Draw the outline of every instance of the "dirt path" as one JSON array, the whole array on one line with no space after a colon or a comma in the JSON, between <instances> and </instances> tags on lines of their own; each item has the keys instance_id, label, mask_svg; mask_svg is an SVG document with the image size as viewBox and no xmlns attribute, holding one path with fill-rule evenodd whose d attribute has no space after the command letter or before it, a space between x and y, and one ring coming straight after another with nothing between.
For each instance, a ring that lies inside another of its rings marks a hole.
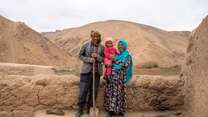
<instances>
[{"instance_id":1,"label":"dirt path","mask_svg":"<svg viewBox=\"0 0 208 117\"><path fill-rule=\"evenodd\" d=\"M124 116L127 117L185 117L182 115L182 111L164 111L162 112L129 112ZM45 110L41 110L39 111L38 111L35 113L35 117L74 117L74 115L76 111L74 110L69 111L65 111L66 115L65 113L65 116L51 115L47 115ZM99 112L99 117L106 117L106 113L104 111L100 111L102 112ZM81 117L88 117L90 116L86 113L83 113L85 114Z\"/></svg>"}]
</instances>

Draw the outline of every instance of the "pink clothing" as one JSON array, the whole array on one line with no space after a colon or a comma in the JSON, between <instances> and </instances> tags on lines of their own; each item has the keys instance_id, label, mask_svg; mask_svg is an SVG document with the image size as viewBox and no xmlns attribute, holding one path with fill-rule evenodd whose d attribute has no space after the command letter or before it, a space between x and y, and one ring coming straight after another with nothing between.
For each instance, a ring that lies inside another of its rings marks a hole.
<instances>
[{"instance_id":1,"label":"pink clothing","mask_svg":"<svg viewBox=\"0 0 208 117\"><path fill-rule=\"evenodd\" d=\"M116 53L116 49L113 47L108 47L110 48L105 48L104 51L104 63L106 67L105 66L105 70L104 75L107 76L111 75L112 69L112 65L114 56Z\"/></svg>"}]
</instances>

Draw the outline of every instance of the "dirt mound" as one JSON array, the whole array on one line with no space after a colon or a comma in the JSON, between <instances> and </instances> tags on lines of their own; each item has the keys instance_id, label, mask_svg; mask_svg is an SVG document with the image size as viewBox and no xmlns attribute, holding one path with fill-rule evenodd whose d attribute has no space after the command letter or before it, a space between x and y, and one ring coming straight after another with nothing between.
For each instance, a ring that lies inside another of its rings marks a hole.
<instances>
[{"instance_id":1,"label":"dirt mound","mask_svg":"<svg viewBox=\"0 0 208 117\"><path fill-rule=\"evenodd\" d=\"M28 64L49 65L53 65L51 66L58 65L71 65L73 64L75 59L71 56L69 56L66 51L65 53L64 51L59 49L56 45L52 43L46 38L37 32L33 30L21 22L14 22L7 19L1 16L0 17L0 62L15 63Z\"/></svg>"},{"instance_id":2,"label":"dirt mound","mask_svg":"<svg viewBox=\"0 0 208 117\"><path fill-rule=\"evenodd\" d=\"M42 33L47 37L59 47L64 49L72 55L76 55L78 52L81 45L85 42L89 40L89 34L91 30L96 30L101 32L102 36L111 36L116 39L124 37L128 40L130 52L132 53L134 57L135 65L145 64L151 62L156 63L160 67L167 67L171 66L180 65L184 59L184 56L188 41L187 37L178 33L176 34L153 27L141 24L130 22L125 21L109 20L111 21L97 22L93 23L80 27L61 30L54 32Z\"/></svg>"},{"instance_id":3,"label":"dirt mound","mask_svg":"<svg viewBox=\"0 0 208 117\"><path fill-rule=\"evenodd\" d=\"M208 116L208 110L207 112L208 104L208 84L208 78L207 80L208 72L208 15L207 17L203 19L202 23L192 32L189 44L187 51L187 57L185 66L183 67L183 71L181 75L182 77L186 82L185 82L188 95L187 96L186 102L188 110L189 110L188 113L190 117L204 117Z\"/></svg>"}]
</instances>

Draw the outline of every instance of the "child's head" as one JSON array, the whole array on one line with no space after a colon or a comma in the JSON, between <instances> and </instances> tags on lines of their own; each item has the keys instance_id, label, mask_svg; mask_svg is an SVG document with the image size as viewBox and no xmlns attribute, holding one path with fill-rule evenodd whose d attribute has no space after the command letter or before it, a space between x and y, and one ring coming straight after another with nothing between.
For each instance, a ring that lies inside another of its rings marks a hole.
<instances>
[{"instance_id":1,"label":"child's head","mask_svg":"<svg viewBox=\"0 0 208 117\"><path fill-rule=\"evenodd\" d=\"M106 39L105 37L105 46L108 47L113 47L113 39L111 37L107 37Z\"/></svg>"}]
</instances>

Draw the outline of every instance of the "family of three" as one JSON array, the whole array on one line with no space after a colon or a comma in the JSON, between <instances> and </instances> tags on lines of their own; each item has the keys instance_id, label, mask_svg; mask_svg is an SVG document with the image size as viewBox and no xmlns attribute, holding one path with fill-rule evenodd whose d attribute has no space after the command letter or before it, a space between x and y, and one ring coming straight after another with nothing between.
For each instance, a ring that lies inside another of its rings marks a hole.
<instances>
[{"instance_id":1,"label":"family of three","mask_svg":"<svg viewBox=\"0 0 208 117\"><path fill-rule=\"evenodd\" d=\"M104 104L103 104L106 111L108 112L107 117L112 117L113 115L117 115L124 116L125 113L127 108L127 94L126 90L128 81L131 79L132 75L132 60L131 56L128 51L127 46L127 41L124 39L120 39L117 43L116 47L118 48L116 49L114 48L113 39L109 37L105 39L105 48L101 43L101 35L99 32L95 31L91 31L90 38L91 36L91 41L88 42L83 45L79 53L79 57L82 62L81 70L80 75L80 92L78 106L79 104L79 110L76 112L75 117L80 117L82 116L84 107L86 102L87 102L87 112L89 113L91 107L93 107L93 97L92 99L93 92L92 88L93 78L93 70L94 68L95 76L95 97L97 97L98 92L99 88L100 78L103 75L106 82L105 86L104 97ZM103 70L103 63L105 67L105 68L104 72Z\"/></svg>"}]
</instances>

